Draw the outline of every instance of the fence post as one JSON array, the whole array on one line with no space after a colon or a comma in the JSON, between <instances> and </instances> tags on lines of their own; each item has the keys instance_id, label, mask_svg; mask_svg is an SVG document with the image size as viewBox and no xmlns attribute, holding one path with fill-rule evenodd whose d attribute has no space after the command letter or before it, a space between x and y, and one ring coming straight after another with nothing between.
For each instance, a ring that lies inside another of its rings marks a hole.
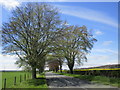
<instances>
[{"instance_id":1,"label":"fence post","mask_svg":"<svg viewBox=\"0 0 120 90\"><path fill-rule=\"evenodd\" d=\"M29 73L28 75L28 80L29 78Z\"/></svg>"},{"instance_id":2,"label":"fence post","mask_svg":"<svg viewBox=\"0 0 120 90\"><path fill-rule=\"evenodd\" d=\"M21 79L21 74L20 77L20 84L22 80Z\"/></svg>"},{"instance_id":3,"label":"fence post","mask_svg":"<svg viewBox=\"0 0 120 90\"><path fill-rule=\"evenodd\" d=\"M14 78L14 85L16 85L16 75Z\"/></svg>"},{"instance_id":4,"label":"fence post","mask_svg":"<svg viewBox=\"0 0 120 90\"><path fill-rule=\"evenodd\" d=\"M30 73L29 75L29 80L30 78Z\"/></svg>"},{"instance_id":5,"label":"fence post","mask_svg":"<svg viewBox=\"0 0 120 90\"><path fill-rule=\"evenodd\" d=\"M6 86L6 77L4 80L4 90L5 90Z\"/></svg>"},{"instance_id":6,"label":"fence post","mask_svg":"<svg viewBox=\"0 0 120 90\"><path fill-rule=\"evenodd\" d=\"M30 73L30 79L32 79L32 75Z\"/></svg>"},{"instance_id":7,"label":"fence post","mask_svg":"<svg viewBox=\"0 0 120 90\"><path fill-rule=\"evenodd\" d=\"M26 80L26 73L24 76L24 80Z\"/></svg>"},{"instance_id":8,"label":"fence post","mask_svg":"<svg viewBox=\"0 0 120 90\"><path fill-rule=\"evenodd\" d=\"M26 74L26 81L28 78L28 74Z\"/></svg>"}]
</instances>

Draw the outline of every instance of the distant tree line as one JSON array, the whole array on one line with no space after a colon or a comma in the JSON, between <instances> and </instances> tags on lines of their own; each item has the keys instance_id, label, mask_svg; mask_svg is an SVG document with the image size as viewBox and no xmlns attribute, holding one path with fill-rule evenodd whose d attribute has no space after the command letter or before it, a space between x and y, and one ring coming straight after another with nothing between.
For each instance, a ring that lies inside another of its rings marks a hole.
<instances>
[{"instance_id":1,"label":"distant tree line","mask_svg":"<svg viewBox=\"0 0 120 90\"><path fill-rule=\"evenodd\" d=\"M60 17L59 9L53 6L46 3L27 3L26 5L19 7L12 11L12 15L7 23L3 23L2 30L2 37L3 53L11 54L15 54L18 55L19 59L16 63L20 67L24 66L25 69L32 70L32 79L36 78L36 69L38 69L40 73L44 71L44 69L46 62L48 63L50 68L53 69L53 66L57 67L58 69L60 65L60 67L61 73L62 71L62 65L65 61L66 60L71 73L73 73L73 69L75 62L79 63L80 64L85 61L87 60L86 56L90 51L92 49L93 45L96 40L93 36L89 31L86 26L69 25L68 26L66 21L61 20Z\"/></svg>"}]
</instances>

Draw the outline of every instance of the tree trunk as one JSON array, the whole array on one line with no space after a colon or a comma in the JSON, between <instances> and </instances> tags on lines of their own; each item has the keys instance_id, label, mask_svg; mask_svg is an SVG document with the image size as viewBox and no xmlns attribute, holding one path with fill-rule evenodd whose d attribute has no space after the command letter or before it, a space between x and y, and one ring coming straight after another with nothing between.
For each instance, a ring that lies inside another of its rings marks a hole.
<instances>
[{"instance_id":1,"label":"tree trunk","mask_svg":"<svg viewBox=\"0 0 120 90\"><path fill-rule=\"evenodd\" d=\"M60 71L62 74L62 65L60 65Z\"/></svg>"},{"instance_id":2,"label":"tree trunk","mask_svg":"<svg viewBox=\"0 0 120 90\"><path fill-rule=\"evenodd\" d=\"M68 68L70 69L70 73L73 74L73 67Z\"/></svg>"},{"instance_id":3,"label":"tree trunk","mask_svg":"<svg viewBox=\"0 0 120 90\"><path fill-rule=\"evenodd\" d=\"M69 69L71 74L73 74L73 70L75 58L73 55L73 59L68 59L70 58L66 57L68 64Z\"/></svg>"},{"instance_id":4,"label":"tree trunk","mask_svg":"<svg viewBox=\"0 0 120 90\"><path fill-rule=\"evenodd\" d=\"M69 63L68 66L71 74L73 74L73 71L74 63Z\"/></svg>"},{"instance_id":5,"label":"tree trunk","mask_svg":"<svg viewBox=\"0 0 120 90\"><path fill-rule=\"evenodd\" d=\"M32 79L36 79L36 68L34 67L32 67Z\"/></svg>"},{"instance_id":6,"label":"tree trunk","mask_svg":"<svg viewBox=\"0 0 120 90\"><path fill-rule=\"evenodd\" d=\"M59 69L57 68L55 69L56 73Z\"/></svg>"},{"instance_id":7,"label":"tree trunk","mask_svg":"<svg viewBox=\"0 0 120 90\"><path fill-rule=\"evenodd\" d=\"M39 69L39 75L41 73L41 69Z\"/></svg>"},{"instance_id":8,"label":"tree trunk","mask_svg":"<svg viewBox=\"0 0 120 90\"><path fill-rule=\"evenodd\" d=\"M44 70L44 66L42 67L43 66L39 67L39 74L43 72Z\"/></svg>"}]
</instances>

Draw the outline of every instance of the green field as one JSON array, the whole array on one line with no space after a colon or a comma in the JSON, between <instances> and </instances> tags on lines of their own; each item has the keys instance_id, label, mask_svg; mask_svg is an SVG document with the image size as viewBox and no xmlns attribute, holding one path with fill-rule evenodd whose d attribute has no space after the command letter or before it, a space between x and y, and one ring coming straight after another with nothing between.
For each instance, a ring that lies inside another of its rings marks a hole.
<instances>
[{"instance_id":1,"label":"green field","mask_svg":"<svg viewBox=\"0 0 120 90\"><path fill-rule=\"evenodd\" d=\"M6 77L6 88L11 88L14 84L14 79L16 76L16 85L19 85L20 83L20 74L21 76L21 81L24 81L25 77L25 73L26 75L26 79L28 79L28 74L30 79L30 73L28 72L17 71L15 72L2 72L2 89L4 86L4 81Z\"/></svg>"},{"instance_id":2,"label":"green field","mask_svg":"<svg viewBox=\"0 0 120 90\"><path fill-rule=\"evenodd\" d=\"M2 72L0 72L0 90L2 89Z\"/></svg>"},{"instance_id":3,"label":"green field","mask_svg":"<svg viewBox=\"0 0 120 90\"><path fill-rule=\"evenodd\" d=\"M47 87L46 80L44 74L45 73L41 74L37 74L37 79L29 79L25 81L24 81L18 85L15 85L11 87L13 88L44 88L42 89L47 88L44 90L47 90L48 86Z\"/></svg>"},{"instance_id":4,"label":"green field","mask_svg":"<svg viewBox=\"0 0 120 90\"><path fill-rule=\"evenodd\" d=\"M32 80L31 77L31 73L27 72L19 72L15 71L17 72L2 72L2 89L4 86L4 80L6 77L6 88L47 88L46 80L44 76L44 74L39 75L38 73L37 75L37 79ZM14 85L14 78L16 75L16 85ZM21 81L22 80L21 84L20 82L20 74L22 77ZM26 80L25 77L25 73L26 75Z\"/></svg>"}]
</instances>

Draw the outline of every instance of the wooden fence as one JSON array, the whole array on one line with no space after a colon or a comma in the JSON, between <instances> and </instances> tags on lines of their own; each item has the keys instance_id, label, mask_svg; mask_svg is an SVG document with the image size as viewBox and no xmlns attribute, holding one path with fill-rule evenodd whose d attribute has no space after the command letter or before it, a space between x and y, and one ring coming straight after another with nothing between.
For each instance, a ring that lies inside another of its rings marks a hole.
<instances>
[{"instance_id":1,"label":"wooden fence","mask_svg":"<svg viewBox=\"0 0 120 90\"><path fill-rule=\"evenodd\" d=\"M19 79L21 81L17 82L18 77L17 79L15 75L13 79L14 80L13 85L17 85L15 84L20 83L23 81L28 80L26 79L31 79L31 75L29 74L23 74L25 75L21 75L20 74ZM3 90L5 90L7 86L7 79L5 77L4 82ZM23 80L22 78L23 76Z\"/></svg>"}]
</instances>

